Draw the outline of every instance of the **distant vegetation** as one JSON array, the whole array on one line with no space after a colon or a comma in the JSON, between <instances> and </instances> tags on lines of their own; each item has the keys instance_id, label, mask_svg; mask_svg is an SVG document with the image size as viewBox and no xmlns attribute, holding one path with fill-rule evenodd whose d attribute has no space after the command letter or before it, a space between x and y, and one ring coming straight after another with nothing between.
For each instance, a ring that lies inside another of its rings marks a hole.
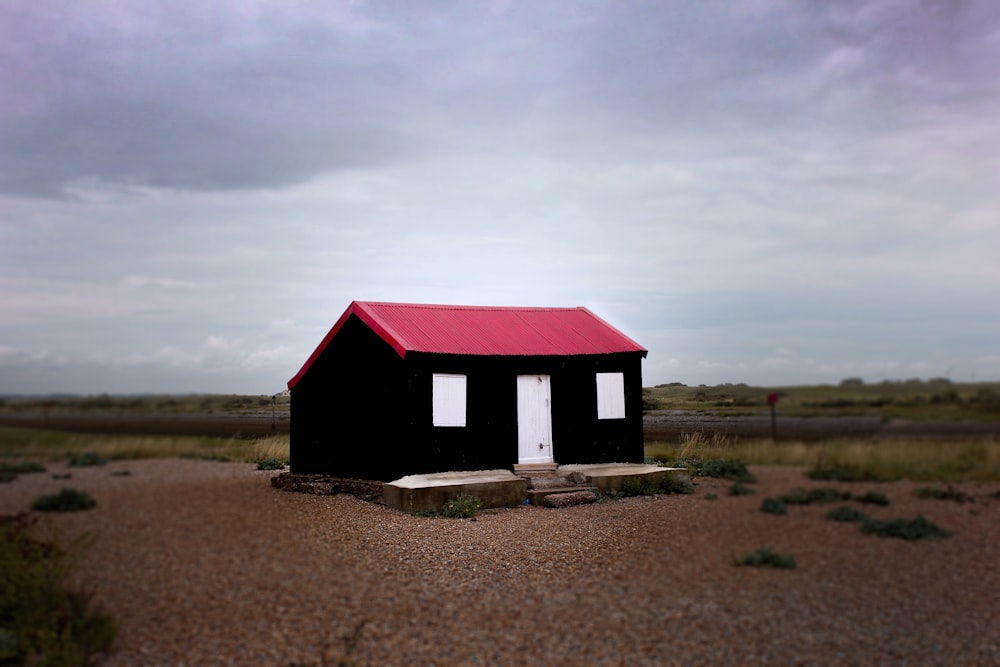
<instances>
[{"instance_id":1,"label":"distant vegetation","mask_svg":"<svg viewBox=\"0 0 1000 667\"><path fill-rule=\"evenodd\" d=\"M954 383L945 378L926 380L885 381L868 385L858 378L847 378L838 385L824 385L781 387L755 387L744 384L726 384L714 386L687 386L679 383L663 384L643 389L644 410L691 410L715 414L764 414L770 411L766 397L774 392L779 395L778 413L785 416L876 416L885 419L901 418L912 420L959 420L1000 421L1000 383Z\"/></svg>"},{"instance_id":2,"label":"distant vegetation","mask_svg":"<svg viewBox=\"0 0 1000 667\"><path fill-rule=\"evenodd\" d=\"M71 395L45 396L0 396L0 414L42 414L46 412L52 415L66 414L151 415L192 415L267 416L271 414L273 400L275 412L287 418L291 398L285 393L273 395L263 395L198 394L182 395L130 395L118 396L106 394L81 396Z\"/></svg>"}]
</instances>

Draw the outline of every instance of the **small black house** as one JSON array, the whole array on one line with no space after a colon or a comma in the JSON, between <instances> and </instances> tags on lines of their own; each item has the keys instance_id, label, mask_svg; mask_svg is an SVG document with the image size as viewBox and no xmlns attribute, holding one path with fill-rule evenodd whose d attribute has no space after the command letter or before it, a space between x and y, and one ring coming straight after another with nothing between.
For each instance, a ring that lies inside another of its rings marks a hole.
<instances>
[{"instance_id":1,"label":"small black house","mask_svg":"<svg viewBox=\"0 0 1000 667\"><path fill-rule=\"evenodd\" d=\"M290 467L294 473L322 473L341 477L390 481L409 474L467 470L510 469L516 464L643 462L641 361L647 351L585 308L513 308L352 302L288 385L291 392Z\"/></svg>"}]
</instances>

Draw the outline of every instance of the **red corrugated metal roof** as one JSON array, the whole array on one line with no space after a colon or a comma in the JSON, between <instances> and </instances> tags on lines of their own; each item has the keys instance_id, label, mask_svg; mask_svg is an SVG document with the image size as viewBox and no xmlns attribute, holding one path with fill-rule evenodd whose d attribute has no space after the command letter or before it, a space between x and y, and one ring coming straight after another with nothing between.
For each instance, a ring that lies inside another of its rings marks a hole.
<instances>
[{"instance_id":1,"label":"red corrugated metal roof","mask_svg":"<svg viewBox=\"0 0 1000 667\"><path fill-rule=\"evenodd\" d=\"M585 308L493 307L413 304L355 301L349 306L288 386L293 387L327 346L350 316L355 314L403 358L409 351L444 354L508 356L551 356L640 352L645 355L645 349Z\"/></svg>"}]
</instances>

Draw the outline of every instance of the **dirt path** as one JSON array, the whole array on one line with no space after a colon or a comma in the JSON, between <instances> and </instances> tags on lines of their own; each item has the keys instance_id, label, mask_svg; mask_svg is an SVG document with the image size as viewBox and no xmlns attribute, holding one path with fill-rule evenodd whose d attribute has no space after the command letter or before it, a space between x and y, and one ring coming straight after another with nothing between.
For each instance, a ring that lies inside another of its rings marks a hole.
<instances>
[{"instance_id":1,"label":"dirt path","mask_svg":"<svg viewBox=\"0 0 1000 667\"><path fill-rule=\"evenodd\" d=\"M999 485L961 485L976 502L920 500L912 495L913 483L838 485L854 492L882 490L892 502L888 507L858 507L880 518L924 516L955 534L947 539L910 542L862 535L856 525L826 521L827 506L791 507L788 517L760 513L761 498L798 487L817 487L796 468L754 468L759 479L754 496L727 496L728 481L700 480L695 495L636 498L558 510L525 507L480 515L476 521L417 518L346 496L318 497L277 491L250 465L183 460L119 461L100 468L70 469L70 481L53 480L61 466L0 486L0 512L23 511L35 496L68 485L91 492L99 504L93 511L49 517L49 522L69 535L90 531L97 539L82 562L81 577L121 622L120 638L106 665L243 665L334 664L348 657L363 665L957 664L1000 664L1000 500L992 498ZM735 556L765 545L793 555L799 563L794 571L734 567Z\"/></svg>"}]
</instances>

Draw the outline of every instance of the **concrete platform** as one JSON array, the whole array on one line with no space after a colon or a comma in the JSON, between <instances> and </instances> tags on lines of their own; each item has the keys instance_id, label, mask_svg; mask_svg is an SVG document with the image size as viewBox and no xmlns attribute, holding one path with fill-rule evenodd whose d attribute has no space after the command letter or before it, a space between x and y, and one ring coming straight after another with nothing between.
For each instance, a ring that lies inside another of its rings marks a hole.
<instances>
[{"instance_id":1,"label":"concrete platform","mask_svg":"<svg viewBox=\"0 0 1000 667\"><path fill-rule=\"evenodd\" d=\"M599 492L620 491L628 478L640 481L649 480L657 483L669 474L687 474L687 470L683 468L668 468L654 465L621 463L610 463L608 464L575 464L558 466L557 474L561 476L569 475L574 472L579 472L586 476L587 482Z\"/></svg>"},{"instance_id":2,"label":"concrete platform","mask_svg":"<svg viewBox=\"0 0 1000 667\"><path fill-rule=\"evenodd\" d=\"M383 500L385 504L409 513L440 509L447 502L464 493L478 498L482 503L483 508L507 507L521 504L526 497L526 481L507 470L491 470L487 471L460 471L407 476L383 485Z\"/></svg>"},{"instance_id":3,"label":"concrete platform","mask_svg":"<svg viewBox=\"0 0 1000 667\"><path fill-rule=\"evenodd\" d=\"M464 493L477 497L483 504L483 508L509 507L521 504L530 496L526 480L507 470L460 471L407 476L383 485L383 500L386 505L410 513L439 509L448 501ZM666 468L654 465L610 463L606 464L579 464L559 466L556 474L561 477L577 472L586 478L585 485L601 493L620 491L627 479L657 482L669 474L688 474L684 468ZM535 491L539 501L545 494L581 488L580 487L556 488Z\"/></svg>"}]
</instances>

